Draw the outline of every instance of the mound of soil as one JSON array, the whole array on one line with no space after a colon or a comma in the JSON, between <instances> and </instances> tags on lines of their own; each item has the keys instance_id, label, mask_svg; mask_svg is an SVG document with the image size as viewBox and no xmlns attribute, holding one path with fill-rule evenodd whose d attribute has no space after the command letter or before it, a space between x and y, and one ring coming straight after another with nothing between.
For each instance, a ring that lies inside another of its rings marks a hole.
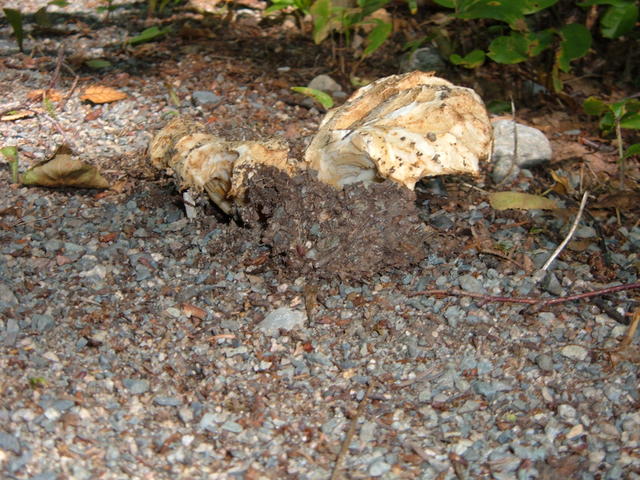
<instances>
[{"instance_id":1,"label":"mound of soil","mask_svg":"<svg viewBox=\"0 0 640 480\"><path fill-rule=\"evenodd\" d=\"M238 215L245 224L262 230L262 241L270 247L273 257L285 267L300 274L315 274L320 277L363 278L392 267L401 268L420 262L427 254L427 233L423 222L419 219L413 191L389 181L367 185L361 184L349 185L339 190L318 181L313 170L290 177L274 167L260 166L248 181L243 205L238 208Z\"/></svg>"}]
</instances>

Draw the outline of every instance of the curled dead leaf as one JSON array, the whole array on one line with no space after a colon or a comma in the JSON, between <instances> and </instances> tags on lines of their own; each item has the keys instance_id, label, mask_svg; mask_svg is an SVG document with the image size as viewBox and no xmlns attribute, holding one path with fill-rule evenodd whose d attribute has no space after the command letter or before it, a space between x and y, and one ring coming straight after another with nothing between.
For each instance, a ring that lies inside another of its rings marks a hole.
<instances>
[{"instance_id":1,"label":"curled dead leaf","mask_svg":"<svg viewBox=\"0 0 640 480\"><path fill-rule=\"evenodd\" d=\"M55 102L59 102L63 99L63 95L57 90L53 89L36 89L38 90L33 90L27 93L27 98L32 101L41 101L45 98Z\"/></svg>"},{"instance_id":2,"label":"curled dead leaf","mask_svg":"<svg viewBox=\"0 0 640 480\"><path fill-rule=\"evenodd\" d=\"M35 111L24 109L18 110L11 110L3 113L0 117L0 121L13 121L34 116L36 113Z\"/></svg>"},{"instance_id":3,"label":"curled dead leaf","mask_svg":"<svg viewBox=\"0 0 640 480\"><path fill-rule=\"evenodd\" d=\"M84 101L88 101L97 104L109 103L121 100L127 97L126 93L105 86L95 85L86 88L80 99Z\"/></svg>"},{"instance_id":4,"label":"curled dead leaf","mask_svg":"<svg viewBox=\"0 0 640 480\"><path fill-rule=\"evenodd\" d=\"M102 177L97 168L72 157L72 152L68 146L62 145L56 151L52 157L41 162L27 170L21 177L21 184L26 185L53 187L62 187L91 188L104 189L109 188L109 183Z\"/></svg>"}]
</instances>

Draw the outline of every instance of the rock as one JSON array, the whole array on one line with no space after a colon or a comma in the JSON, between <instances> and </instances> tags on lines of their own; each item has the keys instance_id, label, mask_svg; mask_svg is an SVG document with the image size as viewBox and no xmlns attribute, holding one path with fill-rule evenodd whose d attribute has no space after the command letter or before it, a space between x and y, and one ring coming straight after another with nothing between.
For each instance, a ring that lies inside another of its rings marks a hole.
<instances>
[{"instance_id":1,"label":"rock","mask_svg":"<svg viewBox=\"0 0 640 480\"><path fill-rule=\"evenodd\" d=\"M156 405L163 406L180 406L183 402L179 399L174 397L160 396L159 396L154 398L154 402Z\"/></svg>"},{"instance_id":2,"label":"rock","mask_svg":"<svg viewBox=\"0 0 640 480\"><path fill-rule=\"evenodd\" d=\"M486 291L482 284L482 282L475 277L469 274L465 274L458 278L459 282L461 288L466 291L476 293L482 294L486 293Z\"/></svg>"},{"instance_id":3,"label":"rock","mask_svg":"<svg viewBox=\"0 0 640 480\"><path fill-rule=\"evenodd\" d=\"M16 455L20 455L21 449L20 444L16 437L10 434L4 432L0 432L0 448L4 450L10 451L16 454Z\"/></svg>"},{"instance_id":4,"label":"rock","mask_svg":"<svg viewBox=\"0 0 640 480\"><path fill-rule=\"evenodd\" d=\"M544 371L549 372L554 370L553 360L551 356L546 354L540 354L536 356L535 361L539 368Z\"/></svg>"},{"instance_id":5,"label":"rock","mask_svg":"<svg viewBox=\"0 0 640 480\"><path fill-rule=\"evenodd\" d=\"M436 48L432 46L428 46L426 47L422 47L404 55L401 61L400 68L402 72L411 72L417 70L424 72L433 72L440 73L447 70L447 64Z\"/></svg>"},{"instance_id":6,"label":"rock","mask_svg":"<svg viewBox=\"0 0 640 480\"><path fill-rule=\"evenodd\" d=\"M493 121L493 135L494 141L492 159L493 166L492 177L493 181L497 183L504 181L507 177L515 179L521 168L529 168L549 161L552 157L551 144L544 134L539 130L516 122L517 142L517 154L514 159L514 121L505 119Z\"/></svg>"},{"instance_id":7,"label":"rock","mask_svg":"<svg viewBox=\"0 0 640 480\"><path fill-rule=\"evenodd\" d=\"M199 426L201 430L206 430L215 434L218 430L217 417L214 413L207 413L202 416L200 421Z\"/></svg>"},{"instance_id":8,"label":"rock","mask_svg":"<svg viewBox=\"0 0 640 480\"><path fill-rule=\"evenodd\" d=\"M561 349L560 353L564 356L573 360L580 361L584 361L587 357L589 353L588 349L585 348L579 345L567 345Z\"/></svg>"},{"instance_id":9,"label":"rock","mask_svg":"<svg viewBox=\"0 0 640 480\"><path fill-rule=\"evenodd\" d=\"M321 74L312 79L307 86L310 88L322 91L331 94L335 92L342 92L342 86L334 80L329 76L324 74Z\"/></svg>"},{"instance_id":10,"label":"rock","mask_svg":"<svg viewBox=\"0 0 640 480\"><path fill-rule=\"evenodd\" d=\"M558 279L554 273L546 271L547 272L541 282L541 287L546 291L554 295L559 296L563 295L563 290L561 285Z\"/></svg>"},{"instance_id":11,"label":"rock","mask_svg":"<svg viewBox=\"0 0 640 480\"><path fill-rule=\"evenodd\" d=\"M192 101L195 106L201 106L214 105L220 103L223 98L209 91L194 91L191 96L192 97Z\"/></svg>"},{"instance_id":12,"label":"rock","mask_svg":"<svg viewBox=\"0 0 640 480\"><path fill-rule=\"evenodd\" d=\"M277 336L280 329L289 331L297 327L303 327L306 316L303 312L286 307L281 307L269 313L262 322L258 324L257 328L267 335L272 336Z\"/></svg>"},{"instance_id":13,"label":"rock","mask_svg":"<svg viewBox=\"0 0 640 480\"><path fill-rule=\"evenodd\" d=\"M0 281L0 311L13 307L18 305L18 299L8 285Z\"/></svg>"},{"instance_id":14,"label":"rock","mask_svg":"<svg viewBox=\"0 0 640 480\"><path fill-rule=\"evenodd\" d=\"M384 461L380 459L378 459L371 464L368 469L369 474L373 477L378 477L390 471L391 465Z\"/></svg>"},{"instance_id":15,"label":"rock","mask_svg":"<svg viewBox=\"0 0 640 480\"><path fill-rule=\"evenodd\" d=\"M123 384L131 394L137 395L138 394L143 394L149 390L149 383L147 380L133 379L124 379Z\"/></svg>"}]
</instances>

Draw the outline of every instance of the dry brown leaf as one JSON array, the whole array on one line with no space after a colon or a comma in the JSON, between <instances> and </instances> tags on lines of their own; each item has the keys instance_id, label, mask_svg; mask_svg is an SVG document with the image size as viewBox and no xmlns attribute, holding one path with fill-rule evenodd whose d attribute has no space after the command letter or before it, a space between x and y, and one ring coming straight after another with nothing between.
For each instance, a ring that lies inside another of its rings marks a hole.
<instances>
[{"instance_id":1,"label":"dry brown leaf","mask_svg":"<svg viewBox=\"0 0 640 480\"><path fill-rule=\"evenodd\" d=\"M33 116L37 113L31 110L21 109L19 110L14 110L8 111L4 113L0 116L0 121L13 121Z\"/></svg>"},{"instance_id":2,"label":"dry brown leaf","mask_svg":"<svg viewBox=\"0 0 640 480\"><path fill-rule=\"evenodd\" d=\"M182 310L184 314L188 317L194 317L198 319L202 320L206 318L207 314L206 310L196 306L185 302L182 306Z\"/></svg>"},{"instance_id":3,"label":"dry brown leaf","mask_svg":"<svg viewBox=\"0 0 640 480\"><path fill-rule=\"evenodd\" d=\"M127 97L126 93L105 86L95 85L86 88L80 99L84 101L88 101L97 104L109 103L121 100Z\"/></svg>"},{"instance_id":4,"label":"dry brown leaf","mask_svg":"<svg viewBox=\"0 0 640 480\"><path fill-rule=\"evenodd\" d=\"M622 191L607 195L591 206L591 208L616 208L622 210L632 210L640 204L640 193L631 191Z\"/></svg>"},{"instance_id":5,"label":"dry brown leaf","mask_svg":"<svg viewBox=\"0 0 640 480\"><path fill-rule=\"evenodd\" d=\"M32 101L41 101L45 98L55 102L59 102L63 99L63 95L58 90L52 89L36 89L38 90L33 90L27 93L27 98Z\"/></svg>"},{"instance_id":6,"label":"dry brown leaf","mask_svg":"<svg viewBox=\"0 0 640 480\"><path fill-rule=\"evenodd\" d=\"M104 189L109 188L109 183L102 177L97 168L89 165L79 160L72 158L72 153L68 146L62 145L57 150L51 158L47 159L28 169L21 177L21 183L24 185L29 185L51 187L67 187Z\"/></svg>"}]
</instances>

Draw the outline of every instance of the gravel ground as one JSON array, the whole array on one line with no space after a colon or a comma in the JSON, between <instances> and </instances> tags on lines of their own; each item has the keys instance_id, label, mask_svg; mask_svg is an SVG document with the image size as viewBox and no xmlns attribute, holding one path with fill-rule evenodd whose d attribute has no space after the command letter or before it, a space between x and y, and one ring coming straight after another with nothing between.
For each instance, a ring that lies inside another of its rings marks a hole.
<instances>
[{"instance_id":1,"label":"gravel ground","mask_svg":"<svg viewBox=\"0 0 640 480\"><path fill-rule=\"evenodd\" d=\"M126 100L99 107L80 102L76 91L61 110L0 124L3 145L18 144L25 166L43 158L64 140L104 171L116 188L106 193L82 190L57 191L11 185L7 169L0 173L0 478L23 479L93 479L154 478L329 479L339 456L343 478L640 479L640 410L638 340L626 350L615 351L628 328L614 318L631 305L631 292L612 295L610 304L584 300L541 309L462 297L419 294L430 288L509 296L552 296L583 292L621 283L637 282L640 227L608 221L604 224L613 264L606 268L596 241L582 253L566 253L553 265L553 280L540 287L532 277L560 241L571 222L548 214L494 212L475 191L452 191L448 197L420 196L421 215L434 238L427 259L412 268L385 272L351 282L300 277L279 267L252 233L207 212L189 221L172 183L147 167L144 151L152 133L175 109L208 120L214 130L235 136L283 134L299 152L321 118L319 112L298 106L282 86L285 73L295 85L300 71L257 70L251 61L240 69L225 57L234 53L180 44L177 60L157 48L154 61L110 51L117 60L132 62L100 75L81 71L77 91L96 81L126 91ZM26 99L28 91L49 86L55 68L58 39L26 42L43 49L33 58L18 54L5 23L0 32L2 106L40 108ZM75 32L64 40L80 56L120 37L121 28L113 24L94 36ZM222 99L216 106L192 106L192 92L211 89ZM511 261L485 251L496 244L513 253ZM167 74L182 102L175 106L168 101ZM63 71L57 87L68 92L75 78ZM593 225L584 222L576 234L585 240L593 237ZM211 75L198 74L203 54Z\"/></svg>"}]
</instances>

